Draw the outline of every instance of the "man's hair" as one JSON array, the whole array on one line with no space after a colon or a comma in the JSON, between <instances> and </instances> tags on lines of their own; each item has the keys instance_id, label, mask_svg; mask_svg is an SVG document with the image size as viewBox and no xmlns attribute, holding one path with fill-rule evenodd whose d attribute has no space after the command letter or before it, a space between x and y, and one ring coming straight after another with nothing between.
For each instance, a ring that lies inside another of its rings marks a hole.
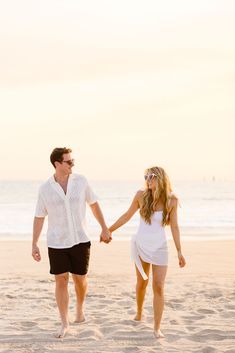
<instances>
[{"instance_id":1,"label":"man's hair","mask_svg":"<svg viewBox=\"0 0 235 353\"><path fill-rule=\"evenodd\" d=\"M61 162L63 161L63 154L67 154L72 152L72 149L64 147L56 147L58 148L54 148L50 156L50 160L53 166L55 167L55 163L56 161Z\"/></svg>"}]
</instances>

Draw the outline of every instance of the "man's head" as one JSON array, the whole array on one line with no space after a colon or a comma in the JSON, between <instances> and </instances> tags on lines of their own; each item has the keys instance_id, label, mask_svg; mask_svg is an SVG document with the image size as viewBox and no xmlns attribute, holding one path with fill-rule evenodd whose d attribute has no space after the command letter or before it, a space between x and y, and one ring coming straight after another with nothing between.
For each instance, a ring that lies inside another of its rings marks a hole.
<instances>
[{"instance_id":1,"label":"man's head","mask_svg":"<svg viewBox=\"0 0 235 353\"><path fill-rule=\"evenodd\" d=\"M69 169L66 171L70 172L73 165L74 165L74 161L71 157L70 153L72 152L72 149L64 147L56 147L58 148L54 148L50 156L50 160L55 169Z\"/></svg>"}]
</instances>

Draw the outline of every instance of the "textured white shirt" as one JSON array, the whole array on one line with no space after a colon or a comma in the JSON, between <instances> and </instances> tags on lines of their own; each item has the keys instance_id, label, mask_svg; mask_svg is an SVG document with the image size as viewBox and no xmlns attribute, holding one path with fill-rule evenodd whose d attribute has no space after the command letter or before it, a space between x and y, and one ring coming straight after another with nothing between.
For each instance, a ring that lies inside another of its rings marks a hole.
<instances>
[{"instance_id":1,"label":"textured white shirt","mask_svg":"<svg viewBox=\"0 0 235 353\"><path fill-rule=\"evenodd\" d=\"M68 248L80 243L86 242L90 241L87 235L86 222L86 202L90 205L96 202L98 199L90 187L85 177L77 174L71 174L68 180L67 191L66 195L60 184L56 182L53 176L43 184L40 187L39 192L35 215L35 217L44 217L48 215L48 220L47 241L48 247L55 248Z\"/></svg>"}]
</instances>

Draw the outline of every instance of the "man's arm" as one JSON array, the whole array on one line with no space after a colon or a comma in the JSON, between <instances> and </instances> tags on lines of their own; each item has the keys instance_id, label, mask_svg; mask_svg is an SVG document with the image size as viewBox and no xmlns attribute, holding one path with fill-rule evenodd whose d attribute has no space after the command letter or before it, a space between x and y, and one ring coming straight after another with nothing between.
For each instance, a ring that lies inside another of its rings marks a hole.
<instances>
[{"instance_id":1,"label":"man's arm","mask_svg":"<svg viewBox=\"0 0 235 353\"><path fill-rule=\"evenodd\" d=\"M106 225L101 209L98 203L99 202L95 202L95 203L90 205L90 209L91 208L93 214L100 225L102 229L102 231L100 237L100 241L104 241L105 243L109 243L112 239L109 231L107 226Z\"/></svg>"},{"instance_id":2,"label":"man's arm","mask_svg":"<svg viewBox=\"0 0 235 353\"><path fill-rule=\"evenodd\" d=\"M42 230L45 218L41 217L35 217L34 220L33 227L33 231L32 248L32 255L34 259L34 260L39 262L41 259L40 251L39 248L37 244Z\"/></svg>"}]
</instances>

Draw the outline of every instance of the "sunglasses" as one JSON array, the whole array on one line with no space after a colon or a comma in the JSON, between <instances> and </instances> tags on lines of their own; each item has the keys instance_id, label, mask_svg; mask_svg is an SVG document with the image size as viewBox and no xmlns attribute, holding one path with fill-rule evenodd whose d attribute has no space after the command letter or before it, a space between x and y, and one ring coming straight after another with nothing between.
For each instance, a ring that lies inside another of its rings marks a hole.
<instances>
[{"instance_id":1,"label":"sunglasses","mask_svg":"<svg viewBox=\"0 0 235 353\"><path fill-rule=\"evenodd\" d=\"M60 163L66 163L70 166L74 165L74 161L76 160L73 159L69 160L65 160Z\"/></svg>"},{"instance_id":2,"label":"sunglasses","mask_svg":"<svg viewBox=\"0 0 235 353\"><path fill-rule=\"evenodd\" d=\"M154 177L158 176L154 173L150 173L152 174L148 174L144 175L145 182L146 181L151 181Z\"/></svg>"}]
</instances>

